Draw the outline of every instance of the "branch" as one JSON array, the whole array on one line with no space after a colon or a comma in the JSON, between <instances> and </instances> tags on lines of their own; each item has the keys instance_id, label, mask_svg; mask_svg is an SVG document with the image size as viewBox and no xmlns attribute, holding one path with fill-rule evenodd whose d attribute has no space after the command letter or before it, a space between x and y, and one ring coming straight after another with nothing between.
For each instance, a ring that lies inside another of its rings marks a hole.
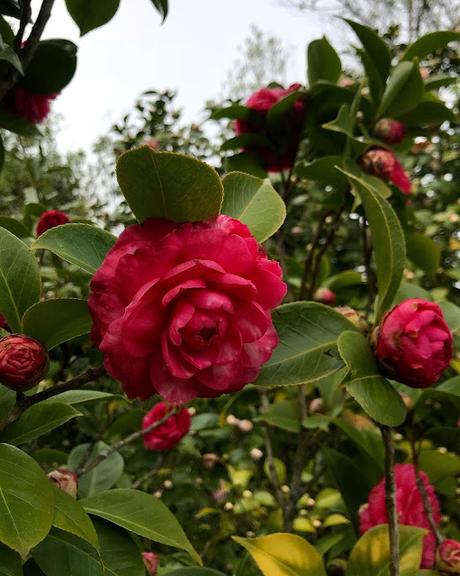
<instances>
[{"instance_id":1,"label":"branch","mask_svg":"<svg viewBox=\"0 0 460 576\"><path fill-rule=\"evenodd\" d=\"M20 20L20 24L15 39L14 47L17 52L21 49L25 30L30 19L31 13L30 5L32 0L23 0L22 11Z\"/></svg>"},{"instance_id":2,"label":"branch","mask_svg":"<svg viewBox=\"0 0 460 576\"><path fill-rule=\"evenodd\" d=\"M385 449L385 483L386 505L388 520L388 525L390 545L390 576L400 576L400 539L397 510L396 505L396 492L394 472L394 447L391 428L382 425L380 428Z\"/></svg>"},{"instance_id":3,"label":"branch","mask_svg":"<svg viewBox=\"0 0 460 576\"><path fill-rule=\"evenodd\" d=\"M304 265L303 275L301 281L299 296L299 300L304 300L307 293L307 281L311 273L311 269L313 262L314 254L316 249L319 244L323 231L325 225L326 219L330 214L330 211L327 211L323 216L320 221L316 232L313 238L305 260Z\"/></svg>"}]
</instances>

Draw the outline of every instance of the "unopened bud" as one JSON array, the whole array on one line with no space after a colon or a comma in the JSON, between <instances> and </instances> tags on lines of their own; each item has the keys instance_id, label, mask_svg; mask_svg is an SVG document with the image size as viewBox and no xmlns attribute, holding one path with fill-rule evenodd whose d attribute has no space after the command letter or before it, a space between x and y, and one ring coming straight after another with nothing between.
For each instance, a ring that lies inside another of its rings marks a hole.
<instances>
[{"instance_id":1,"label":"unopened bud","mask_svg":"<svg viewBox=\"0 0 460 576\"><path fill-rule=\"evenodd\" d=\"M241 431L247 433L253 430L253 423L249 420L245 419L238 422L238 426Z\"/></svg>"},{"instance_id":2,"label":"unopened bud","mask_svg":"<svg viewBox=\"0 0 460 576\"><path fill-rule=\"evenodd\" d=\"M48 367L48 354L45 348L36 340L27 336L21 335L13 335L0 338L0 382L4 384L8 387L18 392L29 390L37 384L46 374Z\"/></svg>"},{"instance_id":3,"label":"unopened bud","mask_svg":"<svg viewBox=\"0 0 460 576\"><path fill-rule=\"evenodd\" d=\"M317 302L322 303L326 305L331 305L335 304L336 300L336 295L333 291L328 288L319 288L315 293L313 299Z\"/></svg>"},{"instance_id":4,"label":"unopened bud","mask_svg":"<svg viewBox=\"0 0 460 576\"><path fill-rule=\"evenodd\" d=\"M73 498L77 498L78 484L78 476L74 471L67 468L58 468L47 475L50 480L61 490L67 493Z\"/></svg>"},{"instance_id":5,"label":"unopened bud","mask_svg":"<svg viewBox=\"0 0 460 576\"><path fill-rule=\"evenodd\" d=\"M158 556L152 552L143 552L142 555L144 565L149 576L154 576L157 574L157 570L159 562Z\"/></svg>"},{"instance_id":6,"label":"unopened bud","mask_svg":"<svg viewBox=\"0 0 460 576\"><path fill-rule=\"evenodd\" d=\"M226 419L226 423L229 425L233 426L237 425L239 421L233 414L229 414Z\"/></svg>"},{"instance_id":7,"label":"unopened bud","mask_svg":"<svg viewBox=\"0 0 460 576\"><path fill-rule=\"evenodd\" d=\"M356 310L348 306L339 306L334 309L341 314L354 324L354 326L362 332L366 332L368 328L368 325L363 316L363 315Z\"/></svg>"},{"instance_id":8,"label":"unopened bud","mask_svg":"<svg viewBox=\"0 0 460 576\"><path fill-rule=\"evenodd\" d=\"M257 448L253 448L250 452L250 457L255 461L256 461L260 460L263 456L264 455L263 451Z\"/></svg>"},{"instance_id":9,"label":"unopened bud","mask_svg":"<svg viewBox=\"0 0 460 576\"><path fill-rule=\"evenodd\" d=\"M309 407L309 412L312 414L320 412L323 406L323 399L321 398L315 398L310 402Z\"/></svg>"},{"instance_id":10,"label":"unopened bud","mask_svg":"<svg viewBox=\"0 0 460 576\"><path fill-rule=\"evenodd\" d=\"M214 453L206 453L202 455L202 462L204 467L208 470L209 470L213 469L216 463L219 462L219 457Z\"/></svg>"}]
</instances>

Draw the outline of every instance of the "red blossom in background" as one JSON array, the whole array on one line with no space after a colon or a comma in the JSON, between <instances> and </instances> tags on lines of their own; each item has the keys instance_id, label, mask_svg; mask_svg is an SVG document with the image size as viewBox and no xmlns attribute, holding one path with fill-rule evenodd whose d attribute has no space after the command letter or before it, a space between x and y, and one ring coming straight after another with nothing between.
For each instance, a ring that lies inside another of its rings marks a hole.
<instances>
[{"instance_id":1,"label":"red blossom in background","mask_svg":"<svg viewBox=\"0 0 460 576\"><path fill-rule=\"evenodd\" d=\"M328 288L320 288L316 290L313 299L317 302L322 303L326 305L334 305L336 301L336 295L333 291Z\"/></svg>"},{"instance_id":2,"label":"red blossom in background","mask_svg":"<svg viewBox=\"0 0 460 576\"><path fill-rule=\"evenodd\" d=\"M438 560L439 568L450 574L460 574L460 542L452 539L445 539L438 548Z\"/></svg>"},{"instance_id":3,"label":"red blossom in background","mask_svg":"<svg viewBox=\"0 0 460 576\"><path fill-rule=\"evenodd\" d=\"M430 529L430 524L424 509L422 498L416 484L416 475L414 466L410 464L397 464L394 468L396 491L396 507L399 523L404 525ZM388 523L388 519L385 498L385 481L383 478L370 492L367 505L362 508L359 513L360 523L360 530L362 534L375 526ZM436 538L432 531L423 538L423 551L421 568L431 568L434 564L436 552ZM440 506L434 489L425 473L419 472L427 493L432 508L434 520L438 524L441 519Z\"/></svg>"},{"instance_id":4,"label":"red blossom in background","mask_svg":"<svg viewBox=\"0 0 460 576\"><path fill-rule=\"evenodd\" d=\"M55 99L59 94L43 94L30 92L20 87L16 86L11 92L8 97L8 105L12 113L22 117L32 123L37 124L43 122L48 116L51 110L51 101Z\"/></svg>"},{"instance_id":5,"label":"red blossom in background","mask_svg":"<svg viewBox=\"0 0 460 576\"><path fill-rule=\"evenodd\" d=\"M282 143L273 142L271 146L247 146L244 151L253 152L260 157L266 169L270 172L279 172L291 168L295 160L300 139L306 110L306 103L304 98L300 98L293 103L292 108L286 115L286 121L283 127L285 132ZM301 89L301 85L296 83L286 88L263 88L252 94L246 103L246 107L253 111L258 116L257 121L237 119L235 126L237 135L246 134L251 134L265 131L270 140L265 120L269 110L278 102L291 93Z\"/></svg>"},{"instance_id":6,"label":"red blossom in background","mask_svg":"<svg viewBox=\"0 0 460 576\"><path fill-rule=\"evenodd\" d=\"M158 560L158 556L152 552L144 552L142 554L144 565L146 569L149 576L154 576L156 575L159 562Z\"/></svg>"},{"instance_id":7,"label":"red blossom in background","mask_svg":"<svg viewBox=\"0 0 460 576\"><path fill-rule=\"evenodd\" d=\"M387 144L397 144L402 142L404 138L405 134L405 125L401 122L392 119L386 118L381 118L377 123L375 127L375 132L377 136Z\"/></svg>"},{"instance_id":8,"label":"red blossom in background","mask_svg":"<svg viewBox=\"0 0 460 576\"><path fill-rule=\"evenodd\" d=\"M381 148L375 148L368 151L362 156L361 161L364 170L369 173L375 175L384 180L392 183L404 193L411 194L411 183L409 177L404 170L403 166L401 165L394 152Z\"/></svg>"},{"instance_id":9,"label":"red blossom in background","mask_svg":"<svg viewBox=\"0 0 460 576\"><path fill-rule=\"evenodd\" d=\"M37 341L27 336L19 335L13 335L0 338L0 382L17 391L25 391L33 387L45 376L48 366L48 355L46 349Z\"/></svg>"},{"instance_id":10,"label":"red blossom in background","mask_svg":"<svg viewBox=\"0 0 460 576\"><path fill-rule=\"evenodd\" d=\"M36 236L39 236L48 230L57 226L66 224L70 223L70 219L64 212L57 210L50 210L43 213L40 217L36 227Z\"/></svg>"},{"instance_id":11,"label":"red blossom in background","mask_svg":"<svg viewBox=\"0 0 460 576\"><path fill-rule=\"evenodd\" d=\"M437 304L420 299L409 299L400 303L387 313L379 327L377 336L376 355L382 367L390 376L412 387L419 388L425 388L435 383L443 372L449 365L453 351L453 339L451 331L446 323L441 309Z\"/></svg>"},{"instance_id":12,"label":"red blossom in background","mask_svg":"<svg viewBox=\"0 0 460 576\"><path fill-rule=\"evenodd\" d=\"M190 414L187 408L183 408L177 413L172 415L162 424L158 427L144 435L144 445L146 449L154 451L165 451L170 450L190 431L191 419ZM145 416L142 423L143 430L162 419L174 408L161 401L153 407Z\"/></svg>"},{"instance_id":13,"label":"red blossom in background","mask_svg":"<svg viewBox=\"0 0 460 576\"><path fill-rule=\"evenodd\" d=\"M271 309L280 303L286 292L280 265L270 260L245 225L234 219L222 215L207 222L178 224L170 221L153 219L128 227L108 254L92 280L89 305L93 318L92 339L104 354L106 370L121 382L128 396L145 399L158 392L170 402L183 403L197 397L213 397L240 389L257 378L261 367L269 358L278 341L271 317Z\"/></svg>"}]
</instances>

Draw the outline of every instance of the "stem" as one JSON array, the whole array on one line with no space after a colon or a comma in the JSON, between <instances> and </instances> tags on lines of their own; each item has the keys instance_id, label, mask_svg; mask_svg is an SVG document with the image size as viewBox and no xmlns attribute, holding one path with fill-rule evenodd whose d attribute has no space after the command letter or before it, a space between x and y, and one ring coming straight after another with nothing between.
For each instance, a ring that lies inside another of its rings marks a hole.
<instances>
[{"instance_id":1,"label":"stem","mask_svg":"<svg viewBox=\"0 0 460 576\"><path fill-rule=\"evenodd\" d=\"M132 485L132 489L137 489L141 487L147 480L149 480L157 474L159 470L162 466L164 461L164 457L160 457L160 459L158 463L148 472L135 481Z\"/></svg>"},{"instance_id":2,"label":"stem","mask_svg":"<svg viewBox=\"0 0 460 576\"><path fill-rule=\"evenodd\" d=\"M22 44L25 30L30 19L31 12L30 8L31 0L23 0L22 11L18 31L15 37L15 45L14 47L16 51L20 51Z\"/></svg>"},{"instance_id":3,"label":"stem","mask_svg":"<svg viewBox=\"0 0 460 576\"><path fill-rule=\"evenodd\" d=\"M368 227L365 218L363 219L362 234L363 253L364 259L364 264L366 273L368 296L368 301L366 307L366 320L368 320L370 315L371 310L375 295L374 290L374 281L373 272L371 266L372 251L372 247L369 242L368 235Z\"/></svg>"},{"instance_id":4,"label":"stem","mask_svg":"<svg viewBox=\"0 0 460 576\"><path fill-rule=\"evenodd\" d=\"M307 281L311 273L311 269L313 262L314 255L321 238L327 217L330 215L330 211L327 211L323 216L320 221L317 229L315 234L313 238L305 260L299 295L299 300L304 300L307 293Z\"/></svg>"},{"instance_id":5,"label":"stem","mask_svg":"<svg viewBox=\"0 0 460 576\"><path fill-rule=\"evenodd\" d=\"M394 472L394 447L391 428L382 425L380 428L385 449L385 483L386 505L388 520L388 525L390 545L390 576L400 576L400 539L397 510L396 505L396 492Z\"/></svg>"}]
</instances>

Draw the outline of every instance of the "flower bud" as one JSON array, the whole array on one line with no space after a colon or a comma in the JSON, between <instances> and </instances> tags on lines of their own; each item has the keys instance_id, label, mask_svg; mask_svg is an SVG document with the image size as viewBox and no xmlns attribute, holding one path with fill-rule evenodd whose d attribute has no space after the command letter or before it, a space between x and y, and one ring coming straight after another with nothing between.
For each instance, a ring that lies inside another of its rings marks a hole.
<instances>
[{"instance_id":1,"label":"flower bud","mask_svg":"<svg viewBox=\"0 0 460 576\"><path fill-rule=\"evenodd\" d=\"M321 412L324 403L322 398L315 398L310 402L309 407L309 411L312 415L316 413Z\"/></svg>"},{"instance_id":2,"label":"flower bud","mask_svg":"<svg viewBox=\"0 0 460 576\"><path fill-rule=\"evenodd\" d=\"M152 150L156 151L160 150L160 143L158 139L153 137L145 141L145 145L152 149Z\"/></svg>"},{"instance_id":3,"label":"flower bud","mask_svg":"<svg viewBox=\"0 0 460 576\"><path fill-rule=\"evenodd\" d=\"M37 237L41 235L48 230L54 227L70 223L70 219L64 212L57 210L50 210L42 213L37 224L36 229L36 233Z\"/></svg>"},{"instance_id":4,"label":"flower bud","mask_svg":"<svg viewBox=\"0 0 460 576\"><path fill-rule=\"evenodd\" d=\"M402 142L404 138L405 134L405 128L404 124L396 120L391 119L387 118L381 118L377 123L375 127L375 132L378 137L385 142L389 144L396 144Z\"/></svg>"},{"instance_id":5,"label":"flower bud","mask_svg":"<svg viewBox=\"0 0 460 576\"><path fill-rule=\"evenodd\" d=\"M333 305L336 301L336 294L331 290L327 288L319 288L314 295L314 301L322 303L326 305Z\"/></svg>"},{"instance_id":6,"label":"flower bud","mask_svg":"<svg viewBox=\"0 0 460 576\"><path fill-rule=\"evenodd\" d=\"M250 452L250 458L251 456L252 460L257 461L261 459L264 455L263 451L258 448L252 448Z\"/></svg>"},{"instance_id":7,"label":"flower bud","mask_svg":"<svg viewBox=\"0 0 460 576\"><path fill-rule=\"evenodd\" d=\"M78 484L78 476L74 471L64 467L55 470L51 472L47 475L50 480L56 485L56 487L68 494L73 498L77 498Z\"/></svg>"},{"instance_id":8,"label":"flower bud","mask_svg":"<svg viewBox=\"0 0 460 576\"><path fill-rule=\"evenodd\" d=\"M365 153L361 158L361 164L365 172L375 175L385 181L390 182L400 189L404 194L411 195L411 182L403 167L393 152L382 148L373 148Z\"/></svg>"},{"instance_id":9,"label":"flower bud","mask_svg":"<svg viewBox=\"0 0 460 576\"><path fill-rule=\"evenodd\" d=\"M445 572L449 574L460 574L460 542L452 539L445 539L438 548L438 567Z\"/></svg>"},{"instance_id":10,"label":"flower bud","mask_svg":"<svg viewBox=\"0 0 460 576\"><path fill-rule=\"evenodd\" d=\"M245 419L238 421L238 427L242 432L246 433L251 432L253 428L253 423L249 420Z\"/></svg>"},{"instance_id":11,"label":"flower bud","mask_svg":"<svg viewBox=\"0 0 460 576\"><path fill-rule=\"evenodd\" d=\"M348 306L340 306L335 308L335 310L344 316L358 328L362 332L366 332L368 328L368 325L363 316L363 315L356 310Z\"/></svg>"},{"instance_id":12,"label":"flower bud","mask_svg":"<svg viewBox=\"0 0 460 576\"><path fill-rule=\"evenodd\" d=\"M206 453L202 455L202 462L204 467L208 470L209 470L213 469L215 465L219 462L219 457L214 453Z\"/></svg>"},{"instance_id":13,"label":"flower bud","mask_svg":"<svg viewBox=\"0 0 460 576\"><path fill-rule=\"evenodd\" d=\"M27 336L21 335L12 335L0 338L0 382L12 389L18 392L26 391L32 388L45 376L48 366L48 354L45 348L37 341Z\"/></svg>"},{"instance_id":14,"label":"flower bud","mask_svg":"<svg viewBox=\"0 0 460 576\"><path fill-rule=\"evenodd\" d=\"M152 552L144 552L142 554L143 562L149 576L154 576L156 575L159 562L158 556Z\"/></svg>"}]
</instances>

